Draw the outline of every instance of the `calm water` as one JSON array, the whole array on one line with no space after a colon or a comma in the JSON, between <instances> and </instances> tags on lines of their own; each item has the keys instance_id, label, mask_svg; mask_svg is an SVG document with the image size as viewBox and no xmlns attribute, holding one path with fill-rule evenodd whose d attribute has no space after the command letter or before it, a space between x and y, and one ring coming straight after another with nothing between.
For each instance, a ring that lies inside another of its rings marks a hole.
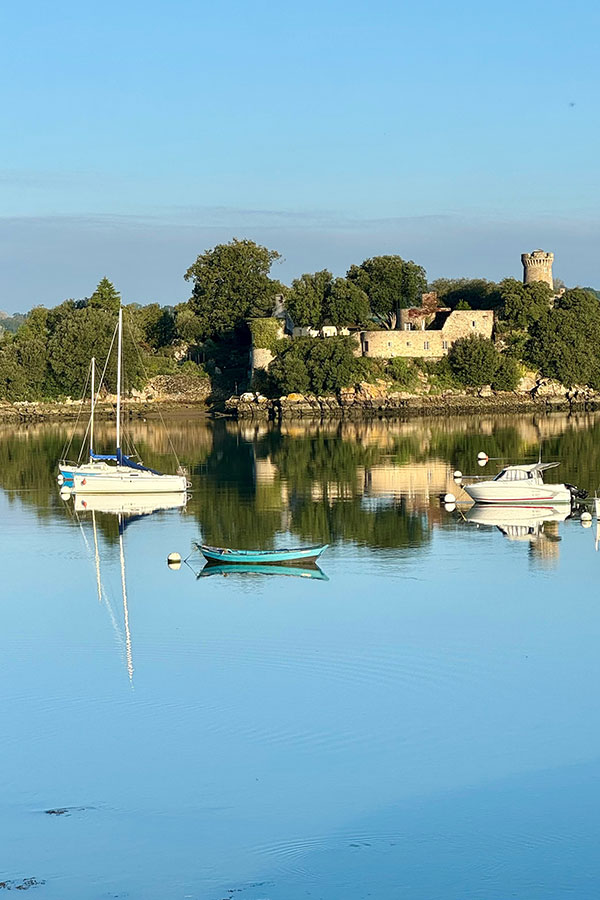
<instances>
[{"instance_id":1,"label":"calm water","mask_svg":"<svg viewBox=\"0 0 600 900\"><path fill-rule=\"evenodd\" d=\"M446 512L439 504L455 468L473 473L481 448L493 456L536 457L542 439L544 459L562 458L560 477L592 490L600 486L600 418L486 418L273 428L174 419L169 428L177 452L192 472L193 494L185 508L123 517L61 501L53 478L67 429L57 426L0 429L1 653L0 888L27 887L35 897L63 900L97 898L239 900L406 898L417 900L595 897L600 893L600 724L598 710L600 623L596 522L586 530L578 520L473 524L462 511ZM218 544L265 547L328 540L332 546L321 561L325 579L242 575L201 577L198 555L174 572L165 563L170 550L186 556L197 538ZM151 422L135 424L132 434L146 462L169 468L168 441Z\"/></svg>"}]
</instances>

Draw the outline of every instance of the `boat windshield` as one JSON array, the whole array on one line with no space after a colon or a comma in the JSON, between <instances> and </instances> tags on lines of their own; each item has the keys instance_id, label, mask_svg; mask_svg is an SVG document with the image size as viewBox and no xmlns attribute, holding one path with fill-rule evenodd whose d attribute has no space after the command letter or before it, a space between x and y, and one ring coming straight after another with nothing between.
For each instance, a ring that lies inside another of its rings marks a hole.
<instances>
[{"instance_id":1,"label":"boat windshield","mask_svg":"<svg viewBox=\"0 0 600 900\"><path fill-rule=\"evenodd\" d=\"M496 481L517 481L530 479L534 479L534 472L510 467L502 470L493 480Z\"/></svg>"}]
</instances>

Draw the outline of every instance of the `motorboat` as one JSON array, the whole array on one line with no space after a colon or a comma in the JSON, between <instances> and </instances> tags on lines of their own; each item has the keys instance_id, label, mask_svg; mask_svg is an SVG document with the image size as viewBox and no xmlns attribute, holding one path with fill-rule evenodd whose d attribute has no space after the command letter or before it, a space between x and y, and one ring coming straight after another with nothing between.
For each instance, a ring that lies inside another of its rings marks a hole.
<instances>
[{"instance_id":1,"label":"motorboat","mask_svg":"<svg viewBox=\"0 0 600 900\"><path fill-rule=\"evenodd\" d=\"M463 485L465 491L475 503L513 505L517 504L554 506L564 504L571 504L574 498L580 499L586 494L572 485L563 483L544 483L543 472L559 465L559 462L538 463L505 466L493 479Z\"/></svg>"}]
</instances>

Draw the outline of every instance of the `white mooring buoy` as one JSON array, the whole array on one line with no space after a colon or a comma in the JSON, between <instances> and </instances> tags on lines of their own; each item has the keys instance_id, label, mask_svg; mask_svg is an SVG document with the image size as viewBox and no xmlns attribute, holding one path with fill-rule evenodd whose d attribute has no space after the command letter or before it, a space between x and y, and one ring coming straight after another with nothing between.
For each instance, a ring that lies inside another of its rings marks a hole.
<instances>
[{"instance_id":1,"label":"white mooring buoy","mask_svg":"<svg viewBox=\"0 0 600 900\"><path fill-rule=\"evenodd\" d=\"M445 502L444 507L447 512L453 512L456 508L456 503L446 503Z\"/></svg>"},{"instance_id":2,"label":"white mooring buoy","mask_svg":"<svg viewBox=\"0 0 600 900\"><path fill-rule=\"evenodd\" d=\"M173 570L178 570L181 566L181 556L178 552L173 552L168 555L167 560L168 567Z\"/></svg>"},{"instance_id":3,"label":"white mooring buoy","mask_svg":"<svg viewBox=\"0 0 600 900\"><path fill-rule=\"evenodd\" d=\"M462 472L459 470L455 470L453 473L453 478L456 480L460 480L462 477Z\"/></svg>"},{"instance_id":4,"label":"white mooring buoy","mask_svg":"<svg viewBox=\"0 0 600 900\"><path fill-rule=\"evenodd\" d=\"M456 498L454 494L449 492L444 495L444 503L449 504L455 503L456 502Z\"/></svg>"},{"instance_id":5,"label":"white mooring buoy","mask_svg":"<svg viewBox=\"0 0 600 900\"><path fill-rule=\"evenodd\" d=\"M57 481L60 487L61 486L64 484L64 477L61 472L57 477Z\"/></svg>"},{"instance_id":6,"label":"white mooring buoy","mask_svg":"<svg viewBox=\"0 0 600 900\"><path fill-rule=\"evenodd\" d=\"M59 495L62 500L68 500L71 496L72 492L70 488L68 487L62 487L60 491L59 490Z\"/></svg>"},{"instance_id":7,"label":"white mooring buoy","mask_svg":"<svg viewBox=\"0 0 600 900\"><path fill-rule=\"evenodd\" d=\"M580 521L583 527L590 527L592 522L592 517L591 512L585 511L581 513Z\"/></svg>"},{"instance_id":8,"label":"white mooring buoy","mask_svg":"<svg viewBox=\"0 0 600 900\"><path fill-rule=\"evenodd\" d=\"M486 460L486 462L489 458L488 455L484 451L480 451L477 458L480 460Z\"/></svg>"}]
</instances>

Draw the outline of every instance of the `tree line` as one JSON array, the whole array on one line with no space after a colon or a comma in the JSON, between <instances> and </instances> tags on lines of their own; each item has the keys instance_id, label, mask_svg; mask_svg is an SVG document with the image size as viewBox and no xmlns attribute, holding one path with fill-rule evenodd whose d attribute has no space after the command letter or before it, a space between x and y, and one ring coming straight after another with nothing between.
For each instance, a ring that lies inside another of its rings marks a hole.
<instances>
[{"instance_id":1,"label":"tree line","mask_svg":"<svg viewBox=\"0 0 600 900\"><path fill-rule=\"evenodd\" d=\"M441 386L489 384L508 391L517 383L523 363L568 385L585 384L600 389L600 295L591 288L573 288L558 295L542 282L525 285L511 277L497 283L483 279L438 279L428 284L425 268L398 255L380 255L351 266L342 278L326 270L303 274L288 286L272 276L272 266L282 258L278 252L250 241L236 239L201 253L183 276L192 286L189 301L171 306L127 304L124 355L127 387L138 387L152 375L187 371L223 379L227 389L244 381L248 369L249 319L271 316L279 296L295 325L318 327L327 324L386 329L397 328L400 309L420 305L425 290L436 290L440 307L495 310L496 330L494 343L480 338L460 339L441 362L420 364ZM108 354L121 297L112 283L104 277L89 298L65 301L55 308L36 307L25 316L0 316L0 398L12 401L81 396L92 354L102 362ZM335 391L359 379L383 377L400 386L410 387L417 381L417 366L405 360L366 360L354 357L352 340L335 337L322 342L307 338L280 344L265 391ZM114 389L115 361L107 367L107 388Z\"/></svg>"}]
</instances>

